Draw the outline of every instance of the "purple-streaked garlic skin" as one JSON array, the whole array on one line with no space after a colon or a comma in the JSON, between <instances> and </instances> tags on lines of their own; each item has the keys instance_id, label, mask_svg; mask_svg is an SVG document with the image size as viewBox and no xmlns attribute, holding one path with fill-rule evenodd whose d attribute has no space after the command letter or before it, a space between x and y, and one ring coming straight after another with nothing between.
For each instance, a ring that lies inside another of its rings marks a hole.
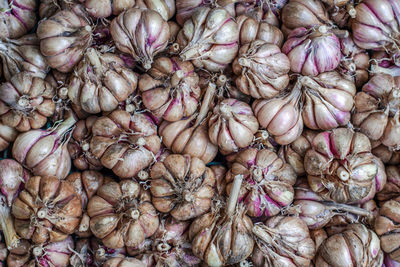
<instances>
[{"instance_id":1,"label":"purple-streaked garlic skin","mask_svg":"<svg viewBox=\"0 0 400 267\"><path fill-rule=\"evenodd\" d=\"M201 95L201 90L198 84L199 78L190 61L182 61L177 57L158 57L154 62L151 69L146 73L140 76L138 85L138 89L141 94L143 104L153 115L159 119L163 119L167 121L178 121L185 117L191 116L197 110Z\"/></svg>"},{"instance_id":2,"label":"purple-streaked garlic skin","mask_svg":"<svg viewBox=\"0 0 400 267\"><path fill-rule=\"evenodd\" d=\"M254 135L258 129L259 125L257 120L250 106L243 102L231 98L227 98L214 108L213 113L208 121L209 127L208 133L212 143L219 146L220 153L226 154L237 151L241 148L249 146L254 139Z\"/></svg>"},{"instance_id":3,"label":"purple-streaked garlic skin","mask_svg":"<svg viewBox=\"0 0 400 267\"><path fill-rule=\"evenodd\" d=\"M69 138L69 134L71 127L75 124L76 120L74 117L70 117L53 129L45 130L33 130L20 134L15 141L12 148L12 154L15 159L29 170L31 170L34 175L44 175L55 176L63 180L69 173L71 166L71 161L69 153L67 149L67 145Z\"/></svg>"},{"instance_id":4,"label":"purple-streaked garlic skin","mask_svg":"<svg viewBox=\"0 0 400 267\"><path fill-rule=\"evenodd\" d=\"M3 195L7 198L7 202L8 206L11 206L12 202L17 195L23 188L25 182L30 178L30 174L21 164L16 161L12 159L4 159L0 161L0 190Z\"/></svg>"},{"instance_id":5,"label":"purple-streaked garlic skin","mask_svg":"<svg viewBox=\"0 0 400 267\"><path fill-rule=\"evenodd\" d=\"M176 4L176 19L179 25L183 26L185 22L189 19L196 10L197 9L201 7L208 7L212 6L212 2L201 0L175 0ZM235 9L235 3L231 3L223 6L228 12L233 18L236 14Z\"/></svg>"},{"instance_id":6,"label":"purple-streaked garlic skin","mask_svg":"<svg viewBox=\"0 0 400 267\"><path fill-rule=\"evenodd\" d=\"M301 134L303 130L303 120L300 107L301 90L294 87L292 91L268 100L259 99L254 101L252 107L254 113L257 118L261 128L266 130L275 140L278 144L283 145L289 144L298 138Z\"/></svg>"},{"instance_id":7,"label":"purple-streaked garlic skin","mask_svg":"<svg viewBox=\"0 0 400 267\"><path fill-rule=\"evenodd\" d=\"M291 143L287 145L281 147L278 152L279 157L292 166L294 170L298 176L302 176L306 173L304 167L304 158L305 154L310 147L311 149L311 144L312 140L318 132L305 129L299 137Z\"/></svg>"},{"instance_id":8,"label":"purple-streaked garlic skin","mask_svg":"<svg viewBox=\"0 0 400 267\"><path fill-rule=\"evenodd\" d=\"M0 26L0 39L6 39L8 38L13 39L18 38L24 35L28 32L34 27L37 22L37 18L36 13L38 5L37 1L33 0L16 0L12 1L6 0L2 0L0 3L0 8L3 10L0 14L1 21Z\"/></svg>"},{"instance_id":9,"label":"purple-streaked garlic skin","mask_svg":"<svg viewBox=\"0 0 400 267\"><path fill-rule=\"evenodd\" d=\"M87 113L94 114L101 112L110 112L116 109L119 103L126 100L129 96L135 92L138 81L138 74L126 67L123 60L116 55L111 53L101 53L98 49L88 48L81 62L75 67L68 86L68 97L73 103L81 108Z\"/></svg>"},{"instance_id":10,"label":"purple-streaked garlic skin","mask_svg":"<svg viewBox=\"0 0 400 267\"><path fill-rule=\"evenodd\" d=\"M380 191L386 183L386 175L383 162L371 153L371 146L368 137L361 133L355 132L347 128L338 128L331 131L323 132L315 136L312 142L312 148L307 151L305 156L304 163L307 174L308 181L312 190L318 193L322 198L340 203L363 203L373 198L376 192Z\"/></svg>"},{"instance_id":11,"label":"purple-streaked garlic skin","mask_svg":"<svg viewBox=\"0 0 400 267\"><path fill-rule=\"evenodd\" d=\"M209 116L209 110L213 107L215 94L217 94L216 88L216 84L212 83L208 83L208 87L206 88L200 108L198 113L195 113L189 117L175 122L171 122L163 121L160 125L158 133L162 139L164 145L175 153L184 154L188 154L193 157L197 157L207 163L211 162L215 157L218 151L218 147L211 142L208 133L208 127L207 127Z\"/></svg>"},{"instance_id":12,"label":"purple-streaked garlic skin","mask_svg":"<svg viewBox=\"0 0 400 267\"><path fill-rule=\"evenodd\" d=\"M400 43L399 39L400 35L399 29L400 25L400 3L396 0L366 0L355 7L356 12L356 16L352 24L353 37L356 44L362 48L367 49L397 51L398 53L398 46Z\"/></svg>"},{"instance_id":13,"label":"purple-streaked garlic skin","mask_svg":"<svg viewBox=\"0 0 400 267\"><path fill-rule=\"evenodd\" d=\"M235 176L243 174L244 182L239 196L239 200L244 203L247 210L247 214L252 217L259 217L264 216L268 217L276 215L285 207L291 204L293 200L294 194L293 186L296 179L296 174L291 166L278 157L276 153L270 150L266 149L257 150L256 148L249 148L238 153L233 163L231 168L227 173L225 179L227 184L226 187L227 192L231 191L232 182Z\"/></svg>"},{"instance_id":14,"label":"purple-streaked garlic skin","mask_svg":"<svg viewBox=\"0 0 400 267\"><path fill-rule=\"evenodd\" d=\"M367 221L373 219L376 205L372 200L365 205L361 205L361 207L357 207L353 205L340 204L330 201L326 201L309 187L306 180L299 179L294 187L295 189L295 193L293 205L286 210L287 214L291 214L299 217L307 224L308 228L314 230L323 229L330 226L336 227L335 223L339 222L340 223L344 222L344 226L350 223L363 220Z\"/></svg>"},{"instance_id":15,"label":"purple-streaked garlic skin","mask_svg":"<svg viewBox=\"0 0 400 267\"><path fill-rule=\"evenodd\" d=\"M278 46L278 47L282 47L284 39L283 34L279 28L279 22L277 26L272 24L264 20L260 20L251 16L253 14L244 14L237 17L236 20L238 25L239 33L239 41L241 45L249 43L256 40L261 40L266 42L270 44L274 44Z\"/></svg>"},{"instance_id":16,"label":"purple-streaked garlic skin","mask_svg":"<svg viewBox=\"0 0 400 267\"><path fill-rule=\"evenodd\" d=\"M40 51L45 58L49 66L61 72L69 73L76 64L78 64L82 57L85 50L90 44L92 40L92 30L85 18L70 10L61 10L49 18L48 18L40 22L36 33L40 41Z\"/></svg>"},{"instance_id":17,"label":"purple-streaked garlic skin","mask_svg":"<svg viewBox=\"0 0 400 267\"><path fill-rule=\"evenodd\" d=\"M20 240L20 244L15 248L11 250L7 258L7 266L50 266L65 267L69 266L70 257L73 255L73 250L75 246L73 238L70 235L68 238L62 241L56 242L47 242L40 245L32 245L26 239Z\"/></svg>"},{"instance_id":18,"label":"purple-streaked garlic skin","mask_svg":"<svg viewBox=\"0 0 400 267\"><path fill-rule=\"evenodd\" d=\"M177 41L181 49L180 56L182 60L191 60L194 65L199 68L203 68L209 71L216 72L226 68L233 61L237 54L239 47L239 33L237 24L225 9L221 8L216 8L212 9L207 7L203 7L198 9L193 13L191 18L186 21L182 29L178 34Z\"/></svg>"},{"instance_id":19,"label":"purple-streaked garlic skin","mask_svg":"<svg viewBox=\"0 0 400 267\"><path fill-rule=\"evenodd\" d=\"M302 85L303 97L303 118L305 126L311 129L318 130L328 130L347 125L351 117L351 112L354 106L354 97L356 93L356 88L354 83L348 80L343 76L336 72L324 72L315 77L304 76L298 79Z\"/></svg>"},{"instance_id":20,"label":"purple-streaked garlic skin","mask_svg":"<svg viewBox=\"0 0 400 267\"><path fill-rule=\"evenodd\" d=\"M116 46L120 51L131 55L134 59L142 64L145 70L150 69L154 56L161 52L166 48L170 34L168 23L162 18L160 14L152 10L144 10L136 8L130 8L122 13L111 22L110 28L111 34Z\"/></svg>"},{"instance_id":21,"label":"purple-streaked garlic skin","mask_svg":"<svg viewBox=\"0 0 400 267\"><path fill-rule=\"evenodd\" d=\"M287 55L291 62L291 71L293 72L300 73L307 76L314 76L327 71L331 71L338 67L341 58L340 43L336 35L322 26L318 30L302 28L298 28L291 33L282 48L282 52Z\"/></svg>"},{"instance_id":22,"label":"purple-streaked garlic skin","mask_svg":"<svg viewBox=\"0 0 400 267\"><path fill-rule=\"evenodd\" d=\"M137 113L132 115L126 111L122 110L116 110L106 116L103 116L97 119L92 128L92 137L90 140L90 151L92 155L99 159L102 165L107 168L113 170L113 172L121 178L130 178L134 177L142 170L150 165L155 160L155 156L160 151L161 143L160 137L157 134L157 127L152 119L144 113ZM122 157L124 160L117 160Z\"/></svg>"},{"instance_id":23,"label":"purple-streaked garlic skin","mask_svg":"<svg viewBox=\"0 0 400 267\"><path fill-rule=\"evenodd\" d=\"M362 88L362 87L369 79L370 57L367 51L361 48L355 44L351 36L345 38L340 38L342 57L341 62L338 69L340 73L348 79L353 81L358 89Z\"/></svg>"},{"instance_id":24,"label":"purple-streaked garlic skin","mask_svg":"<svg viewBox=\"0 0 400 267\"><path fill-rule=\"evenodd\" d=\"M361 224L349 224L342 233L334 234L324 241L319 248L315 260L316 266L326 267L329 266L335 267L344 266L369 266L378 267L382 266L384 256L381 247L379 239L376 233Z\"/></svg>"},{"instance_id":25,"label":"purple-streaked garlic skin","mask_svg":"<svg viewBox=\"0 0 400 267\"><path fill-rule=\"evenodd\" d=\"M311 261L315 255L316 250L314 241L311 239L309 230L306 223L297 217L281 216L275 216L270 218L264 223L255 224L253 228L253 234L257 244L257 247L263 254L262 258L257 252L252 258L256 266L269 266L268 262L271 262L273 266L305 267L310 266Z\"/></svg>"},{"instance_id":26,"label":"purple-streaked garlic skin","mask_svg":"<svg viewBox=\"0 0 400 267\"><path fill-rule=\"evenodd\" d=\"M48 71L50 70L44 57L40 52L39 41L36 34L29 34L17 39L10 39L5 42L0 42L0 56L2 63L2 73L4 78L8 81L12 78L11 77L20 72L25 71L30 73L35 76L39 77L43 79L46 77Z\"/></svg>"},{"instance_id":27,"label":"purple-streaked garlic skin","mask_svg":"<svg viewBox=\"0 0 400 267\"><path fill-rule=\"evenodd\" d=\"M400 93L399 89L400 83L400 76L394 76L384 73L376 73L363 87L361 92L357 93L355 100L355 111L352 118L352 121L355 126L359 127L361 132L365 134L373 141L379 141L387 147L396 149L400 144L398 136L400 129Z\"/></svg>"},{"instance_id":28,"label":"purple-streaked garlic skin","mask_svg":"<svg viewBox=\"0 0 400 267\"><path fill-rule=\"evenodd\" d=\"M400 262L396 261L392 259L391 259L389 255L385 253L384 262L382 266L383 267L400 267Z\"/></svg>"},{"instance_id":29,"label":"purple-streaked garlic skin","mask_svg":"<svg viewBox=\"0 0 400 267\"><path fill-rule=\"evenodd\" d=\"M326 24L330 24L329 16L322 2L317 0L290 0L288 4L283 7L282 12L282 22L283 20L282 31L286 34L284 35L289 35L292 31L300 27L309 28L317 27Z\"/></svg>"}]
</instances>

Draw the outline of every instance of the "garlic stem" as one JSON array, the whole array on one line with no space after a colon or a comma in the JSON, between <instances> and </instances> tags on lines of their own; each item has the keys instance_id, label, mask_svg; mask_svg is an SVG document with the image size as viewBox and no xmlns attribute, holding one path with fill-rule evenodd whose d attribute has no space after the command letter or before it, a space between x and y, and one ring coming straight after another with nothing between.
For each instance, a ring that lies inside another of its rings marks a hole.
<instances>
[{"instance_id":1,"label":"garlic stem","mask_svg":"<svg viewBox=\"0 0 400 267\"><path fill-rule=\"evenodd\" d=\"M6 198L2 195L0 195L0 226L5 238L5 242L8 249L12 249L16 247L17 246L19 242L19 238L15 230L9 207L7 206L7 202Z\"/></svg>"},{"instance_id":2,"label":"garlic stem","mask_svg":"<svg viewBox=\"0 0 400 267\"><path fill-rule=\"evenodd\" d=\"M228 217L232 216L234 213L237 203L239 196L240 191L242 182L243 180L243 175L236 175L234 178L233 184L231 190L228 201L226 213Z\"/></svg>"},{"instance_id":3,"label":"garlic stem","mask_svg":"<svg viewBox=\"0 0 400 267\"><path fill-rule=\"evenodd\" d=\"M350 205L337 203L333 202L322 202L324 205L328 207L332 210L336 210L348 212L353 214L367 217L371 217L373 216L372 212L369 211L365 209Z\"/></svg>"},{"instance_id":4,"label":"garlic stem","mask_svg":"<svg viewBox=\"0 0 400 267\"><path fill-rule=\"evenodd\" d=\"M216 90L216 85L212 83L209 83L206 91L203 98L202 105L201 104L200 110L195 122L194 127L197 127L204 119L207 116L208 112L210 109L212 101L213 101Z\"/></svg>"},{"instance_id":5,"label":"garlic stem","mask_svg":"<svg viewBox=\"0 0 400 267\"><path fill-rule=\"evenodd\" d=\"M270 234L265 231L260 225L256 224L257 225L254 225L252 230L253 234L264 242L271 245L272 241Z\"/></svg>"},{"instance_id":6,"label":"garlic stem","mask_svg":"<svg viewBox=\"0 0 400 267\"><path fill-rule=\"evenodd\" d=\"M77 121L75 117L75 116L72 115L56 127L56 136L59 137L60 137L66 133Z\"/></svg>"},{"instance_id":7,"label":"garlic stem","mask_svg":"<svg viewBox=\"0 0 400 267\"><path fill-rule=\"evenodd\" d=\"M97 53L94 48L88 48L86 52L86 55L90 62L90 64L91 64L95 67L96 73L97 74L102 72L102 65L99 57Z\"/></svg>"},{"instance_id":8,"label":"garlic stem","mask_svg":"<svg viewBox=\"0 0 400 267\"><path fill-rule=\"evenodd\" d=\"M217 2L216 0L217 4L223 7L224 7L230 4L234 4L238 2L238 0L217 0Z\"/></svg>"}]
</instances>

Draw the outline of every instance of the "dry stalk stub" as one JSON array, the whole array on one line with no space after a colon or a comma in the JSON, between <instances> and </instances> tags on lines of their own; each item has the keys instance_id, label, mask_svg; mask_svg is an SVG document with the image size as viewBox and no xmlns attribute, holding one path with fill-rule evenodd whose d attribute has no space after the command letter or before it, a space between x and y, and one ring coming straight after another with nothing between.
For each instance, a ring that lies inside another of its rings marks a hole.
<instances>
[{"instance_id":1,"label":"dry stalk stub","mask_svg":"<svg viewBox=\"0 0 400 267\"><path fill-rule=\"evenodd\" d=\"M225 212L221 215L214 211L203 215L194 220L189 230L189 237L192 241L193 254L211 266L225 266L231 264L236 264L246 259L252 252L254 245L254 240L252 237L251 231L253 224L250 219L245 214L245 208L241 205L237 206L240 190L243 179L243 175L237 175L234 180L228 201L225 208Z\"/></svg>"}]
</instances>

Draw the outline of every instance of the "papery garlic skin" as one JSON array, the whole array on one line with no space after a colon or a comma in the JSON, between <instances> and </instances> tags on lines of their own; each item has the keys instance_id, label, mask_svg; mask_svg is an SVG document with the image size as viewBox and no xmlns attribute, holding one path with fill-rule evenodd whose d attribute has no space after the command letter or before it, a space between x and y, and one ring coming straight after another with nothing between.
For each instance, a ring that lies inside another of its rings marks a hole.
<instances>
[{"instance_id":1,"label":"papery garlic skin","mask_svg":"<svg viewBox=\"0 0 400 267\"><path fill-rule=\"evenodd\" d=\"M340 44L339 40L335 34L329 30L326 29L326 26L321 26L318 30L303 28L298 28L291 32L281 50L287 55L291 62L291 71L293 72L300 73L307 76L314 76L327 71L331 71L337 68L340 62L341 57Z\"/></svg>"},{"instance_id":2,"label":"papery garlic skin","mask_svg":"<svg viewBox=\"0 0 400 267\"><path fill-rule=\"evenodd\" d=\"M215 177L213 172L199 158L191 157L187 155L171 154L164 159L164 161L155 163L152 168L150 174L151 180L150 187L150 191L152 195L152 203L158 211L165 213L170 213L176 220L187 220L198 217L206 212L210 209L212 202L212 198L215 193L213 188L215 183Z\"/></svg>"},{"instance_id":3,"label":"papery garlic skin","mask_svg":"<svg viewBox=\"0 0 400 267\"><path fill-rule=\"evenodd\" d=\"M8 81L17 73L25 71L30 73L33 75L44 79L49 69L48 65L40 51L39 45L39 41L36 34L29 34L17 39L10 39L5 42L4 41L0 42L0 56L2 63L2 69L3 77Z\"/></svg>"},{"instance_id":4,"label":"papery garlic skin","mask_svg":"<svg viewBox=\"0 0 400 267\"><path fill-rule=\"evenodd\" d=\"M369 78L370 57L367 51L361 48L355 44L351 36L340 39L342 56L341 62L339 68L339 72L344 75L347 79L354 81L357 89L362 88L363 85L368 82Z\"/></svg>"},{"instance_id":5,"label":"papery garlic skin","mask_svg":"<svg viewBox=\"0 0 400 267\"><path fill-rule=\"evenodd\" d=\"M36 244L40 244L46 242L56 242L64 240L75 230L79 223L82 212L81 200L74 188L69 182L61 180L53 176L33 176L25 183L25 189L19 195L13 204L11 210L14 217L14 223L17 232L22 238L29 239Z\"/></svg>"},{"instance_id":6,"label":"papery garlic skin","mask_svg":"<svg viewBox=\"0 0 400 267\"><path fill-rule=\"evenodd\" d=\"M400 245L396 237L398 236L397 229L399 221L399 206L400 208L399 200L399 196L390 200L384 202L379 210L379 215L376 219L375 224L375 229L376 233L380 236L381 246L383 251L393 260L399 262L400 258L398 253Z\"/></svg>"},{"instance_id":7,"label":"papery garlic skin","mask_svg":"<svg viewBox=\"0 0 400 267\"><path fill-rule=\"evenodd\" d=\"M149 192L141 189L139 184L133 180L123 180L119 183L115 182L106 183L97 190L97 195L92 197L88 203L88 214L90 218L90 229L96 237L101 239L104 245L110 248L117 249L125 246L132 247L137 247L147 238L153 235L156 231L159 225L159 219L156 211L150 201L151 199Z\"/></svg>"},{"instance_id":8,"label":"papery garlic skin","mask_svg":"<svg viewBox=\"0 0 400 267\"><path fill-rule=\"evenodd\" d=\"M288 4L283 7L282 12L282 22L283 20L282 31L287 35L297 28L302 27L307 28L318 27L325 24L330 24L328 13L325 8L323 4L320 0L290 0Z\"/></svg>"},{"instance_id":9,"label":"papery garlic skin","mask_svg":"<svg viewBox=\"0 0 400 267\"><path fill-rule=\"evenodd\" d=\"M226 189L229 195L234 178L238 175L243 175L244 182L239 195L239 200L245 204L247 216L255 217L268 217L276 215L281 212L284 208L292 203L294 195L293 185L296 183L296 175L291 166L278 157L276 153L267 149L248 148L238 153L225 177L226 184Z\"/></svg>"},{"instance_id":10,"label":"papery garlic skin","mask_svg":"<svg viewBox=\"0 0 400 267\"><path fill-rule=\"evenodd\" d=\"M262 129L264 128L270 136L272 136L277 143L283 145L289 144L298 138L301 134L303 130L303 119L301 113L300 104L301 91L297 88L293 88L291 92L288 92L268 100L259 99L254 101L252 105L252 108Z\"/></svg>"},{"instance_id":11,"label":"papery garlic skin","mask_svg":"<svg viewBox=\"0 0 400 267\"><path fill-rule=\"evenodd\" d=\"M24 183L29 179L31 175L28 170L27 170L20 164L16 161L12 159L4 159L0 161L0 190L2 194L6 197L8 206L12 206L11 205L15 197L16 197L23 187Z\"/></svg>"},{"instance_id":12,"label":"papery garlic skin","mask_svg":"<svg viewBox=\"0 0 400 267\"><path fill-rule=\"evenodd\" d=\"M306 224L299 218L294 217L276 216L269 219L263 224L255 224L253 228L253 233L256 239L257 245L257 249L252 258L256 266L268 266L269 261L274 266L279 266L280 264L284 264L284 266L292 266L305 267L310 266L311 260L315 254L315 245L310 236L310 234ZM257 250L261 251L263 256L258 255Z\"/></svg>"},{"instance_id":13,"label":"papery garlic skin","mask_svg":"<svg viewBox=\"0 0 400 267\"><path fill-rule=\"evenodd\" d=\"M65 240L56 242L47 242L42 244L36 245L29 243L26 239L21 240L17 247L11 250L7 258L7 266L52 266L65 267L69 266L71 256L73 255L73 251L75 247L74 241L72 237L68 236Z\"/></svg>"},{"instance_id":14,"label":"papery garlic skin","mask_svg":"<svg viewBox=\"0 0 400 267\"><path fill-rule=\"evenodd\" d=\"M31 170L34 175L53 176L63 179L68 175L71 167L71 160L67 149L67 145L70 131L77 120L72 116L64 121L47 130L33 130L20 134L15 141L12 148L12 156L15 159L28 169Z\"/></svg>"},{"instance_id":15,"label":"papery garlic skin","mask_svg":"<svg viewBox=\"0 0 400 267\"><path fill-rule=\"evenodd\" d=\"M304 164L308 181L312 190L318 193L322 198L340 203L363 203L373 198L375 194L381 190L386 183L386 176L384 164L371 153L371 146L368 137L361 133L353 131L347 128L336 128L331 131L323 132L315 136L312 142L312 148L307 151L304 160Z\"/></svg>"},{"instance_id":16,"label":"papery garlic skin","mask_svg":"<svg viewBox=\"0 0 400 267\"><path fill-rule=\"evenodd\" d=\"M302 84L303 98L303 118L305 126L311 129L318 130L328 130L347 125L351 118L351 112L354 107L354 97L356 93L356 89L355 84L336 72L324 72L315 77L310 77L306 76L299 78L299 82Z\"/></svg>"},{"instance_id":17,"label":"papery garlic skin","mask_svg":"<svg viewBox=\"0 0 400 267\"><path fill-rule=\"evenodd\" d=\"M85 18L84 18L70 10L63 10L56 13L51 17L42 21L38 26L37 35L40 41L40 50L42 54L46 59L49 66L63 72L70 72L73 68L81 59L86 48L91 44L92 38L92 30Z\"/></svg>"},{"instance_id":18,"label":"papery garlic skin","mask_svg":"<svg viewBox=\"0 0 400 267\"><path fill-rule=\"evenodd\" d=\"M204 68L213 72L217 72L227 67L234 59L238 51L238 41L239 35L237 23L234 21L226 10L222 8L216 8L212 9L207 7L201 7L194 12L191 18L186 21L182 29L178 34L177 41L181 49L180 56L183 60L191 60L194 65L199 68Z\"/></svg>"},{"instance_id":19,"label":"papery garlic skin","mask_svg":"<svg viewBox=\"0 0 400 267\"><path fill-rule=\"evenodd\" d=\"M211 142L208 133L207 125L209 118L209 112L214 103L213 102L214 97L217 92L216 89L216 84L212 83L208 83L208 87L205 91L199 111L188 118L173 122L168 122L166 121L162 122L159 128L159 134L162 139L164 145L175 153L184 154L188 154L193 157L197 157L207 163L211 162L215 157L218 151L218 147Z\"/></svg>"},{"instance_id":20,"label":"papery garlic skin","mask_svg":"<svg viewBox=\"0 0 400 267\"><path fill-rule=\"evenodd\" d=\"M398 138L400 131L400 100L399 96L400 76L393 76L389 74L381 73L377 73L364 85L361 92L357 93L355 100L355 107L356 109L352 118L352 121L355 126L359 127L361 132L367 135L372 141L379 141L387 147L396 149L400 144L400 139Z\"/></svg>"},{"instance_id":21,"label":"papery garlic skin","mask_svg":"<svg viewBox=\"0 0 400 267\"><path fill-rule=\"evenodd\" d=\"M141 75L139 79L138 88L141 94L143 105L150 110L152 114L158 118L168 121L178 121L185 117L191 116L195 112L200 101L201 93L199 85L199 78L192 64L188 61L183 62L177 57L158 57L154 62L151 69L146 73Z\"/></svg>"},{"instance_id":22,"label":"papery garlic skin","mask_svg":"<svg viewBox=\"0 0 400 267\"><path fill-rule=\"evenodd\" d=\"M91 116L86 119L80 120L75 124L75 128L72 132L71 138L67 146L73 165L78 169L82 171L90 169L91 170L99 170L103 167L99 159L93 155L90 151L90 140L92 136L92 129L93 125L98 118L97 116Z\"/></svg>"},{"instance_id":23,"label":"papery garlic skin","mask_svg":"<svg viewBox=\"0 0 400 267\"><path fill-rule=\"evenodd\" d=\"M297 175L301 176L305 174L304 161L304 157L307 150L311 148L311 143L317 132L305 129L299 137L290 144L281 147L278 152L279 157L292 166Z\"/></svg>"},{"instance_id":24,"label":"papery garlic skin","mask_svg":"<svg viewBox=\"0 0 400 267\"><path fill-rule=\"evenodd\" d=\"M124 61L114 54L110 53L103 53L93 48L88 48L83 58L75 68L70 80L68 87L68 97L75 105L79 106L86 112L92 114L98 113L102 111L110 112L116 109L119 103L126 100L129 96L135 92L138 81L138 75L134 72L125 66Z\"/></svg>"},{"instance_id":25,"label":"papery garlic skin","mask_svg":"<svg viewBox=\"0 0 400 267\"><path fill-rule=\"evenodd\" d=\"M244 14L237 17L236 20L238 25L239 33L239 41L241 45L247 44L256 40L261 40L266 42L270 44L274 44L278 46L278 47L282 47L284 39L283 34L279 28L279 24L275 25L271 24L264 20L257 20L257 18L252 17L251 14Z\"/></svg>"},{"instance_id":26,"label":"papery garlic skin","mask_svg":"<svg viewBox=\"0 0 400 267\"><path fill-rule=\"evenodd\" d=\"M317 253L315 261L316 266L330 266L334 267L345 266L360 266L360 265L377 267L382 266L383 260L383 254L378 236L371 230L370 230L361 224L350 224L343 232L331 236L322 243Z\"/></svg>"},{"instance_id":27,"label":"papery garlic skin","mask_svg":"<svg viewBox=\"0 0 400 267\"><path fill-rule=\"evenodd\" d=\"M21 132L25 132L34 129L38 129L45 125L48 117L52 116L55 111L55 103L52 101L55 94L55 89L47 82L41 78L36 77L28 72L20 72L13 76L9 82L3 83L0 87L0 118L3 124L12 127Z\"/></svg>"},{"instance_id":28,"label":"papery garlic skin","mask_svg":"<svg viewBox=\"0 0 400 267\"><path fill-rule=\"evenodd\" d=\"M6 39L8 38L13 39L18 38L24 35L28 32L34 27L37 22L36 12L38 5L37 1L33 0L16 0L12 1L6 0L2 0L0 3L0 7L2 11L0 15L1 20L0 27L0 39Z\"/></svg>"},{"instance_id":29,"label":"papery garlic skin","mask_svg":"<svg viewBox=\"0 0 400 267\"><path fill-rule=\"evenodd\" d=\"M208 132L211 142L219 147L219 151L224 154L238 151L238 149L246 147L250 145L254 138L254 135L260 126L250 106L243 102L230 98L225 99L215 107L208 123L209 124L209 128Z\"/></svg>"},{"instance_id":30,"label":"papery garlic skin","mask_svg":"<svg viewBox=\"0 0 400 267\"><path fill-rule=\"evenodd\" d=\"M154 122L147 115L138 113L131 115L126 111L120 110L116 110L106 116L103 116L97 119L92 128L92 137L90 140L90 153L100 160L101 164L105 167L112 170L115 174L121 178L130 178L135 176L142 170L147 167L155 160L155 156L160 150L161 146L161 142L160 138L157 134L157 128Z\"/></svg>"},{"instance_id":31,"label":"papery garlic skin","mask_svg":"<svg viewBox=\"0 0 400 267\"><path fill-rule=\"evenodd\" d=\"M400 24L399 20L400 12L400 3L396 0L366 0L355 7L356 15L354 20L351 25L353 33L353 38L356 44L362 48L367 49L396 51L398 52L398 46L400 43L399 39L400 35L399 28Z\"/></svg>"},{"instance_id":32,"label":"papery garlic skin","mask_svg":"<svg viewBox=\"0 0 400 267\"><path fill-rule=\"evenodd\" d=\"M244 45L240 48L238 56L232 64L233 71L238 76L235 81L239 90L246 94L258 99L262 98L267 99L271 98L279 94L279 92L286 88L289 83L290 62L287 56L281 52L278 46L260 40L256 40Z\"/></svg>"},{"instance_id":33,"label":"papery garlic skin","mask_svg":"<svg viewBox=\"0 0 400 267\"><path fill-rule=\"evenodd\" d=\"M13 127L11 127L0 122L0 151L2 151L8 148L10 144L11 143L16 139L18 135L18 131Z\"/></svg>"},{"instance_id":34,"label":"papery garlic skin","mask_svg":"<svg viewBox=\"0 0 400 267\"><path fill-rule=\"evenodd\" d=\"M111 34L117 48L122 52L130 54L134 59L136 61L140 62L146 70L150 69L154 56L164 50L167 46L170 33L168 23L162 18L160 14L152 10L144 10L136 8L130 8L122 13L111 22L110 28Z\"/></svg>"},{"instance_id":35,"label":"papery garlic skin","mask_svg":"<svg viewBox=\"0 0 400 267\"><path fill-rule=\"evenodd\" d=\"M196 10L201 7L212 7L216 4L220 5L219 1L213 1L193 0L175 0L176 2L176 19L179 25L183 26L185 22L189 19ZM227 10L229 14L234 18L236 14L235 9L235 4L233 3L229 3L227 4L223 3L223 8Z\"/></svg>"},{"instance_id":36,"label":"papery garlic skin","mask_svg":"<svg viewBox=\"0 0 400 267\"><path fill-rule=\"evenodd\" d=\"M385 168L386 173L387 177L387 182L381 191L377 193L377 200L382 201L387 201L396 198L400 193L400 170L398 166L388 165Z\"/></svg>"}]
</instances>

